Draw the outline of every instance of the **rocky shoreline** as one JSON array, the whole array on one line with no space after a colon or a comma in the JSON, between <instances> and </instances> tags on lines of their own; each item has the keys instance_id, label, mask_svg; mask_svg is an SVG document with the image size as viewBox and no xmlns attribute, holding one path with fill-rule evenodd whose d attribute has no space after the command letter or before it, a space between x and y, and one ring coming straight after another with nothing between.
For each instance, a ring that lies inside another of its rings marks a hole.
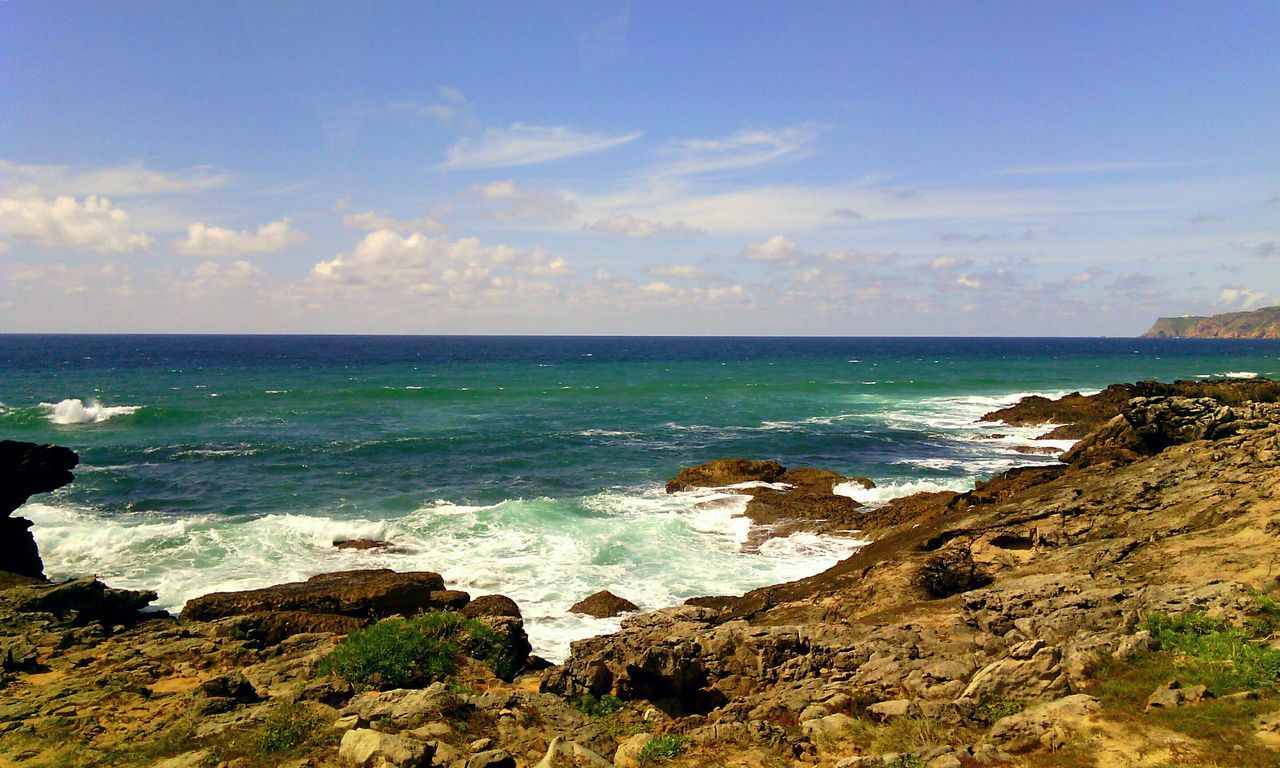
<instances>
[{"instance_id":1,"label":"rocky shoreline","mask_svg":"<svg viewBox=\"0 0 1280 768\"><path fill-rule=\"evenodd\" d=\"M450 768L677 765L700 766L1127 766L1173 764L1270 766L1280 755L1280 606L1271 597L1280 587L1280 382L1254 381L1117 384L1096 395L1030 399L986 417L993 422L1062 425L1046 437L1080 440L1058 464L1006 471L966 493L922 493L867 510L833 488L859 480L812 468L785 469L775 461L725 460L685 469L667 490L749 484L747 516L767 535L857 529L874 541L823 574L734 596L695 597L682 606L627 616L619 632L576 642L566 663L553 667L531 656L518 605L501 595L474 597L448 588L437 574L353 570L250 592L213 594L189 602L180 618L144 610L155 594L113 589L92 578L51 585L26 556L29 527L10 515L26 498L69 482L75 454L50 447L0 442L4 501L0 596L0 766L225 766L446 766ZM405 643L424 638L435 666L399 661ZM590 605L621 606L610 594Z\"/></svg>"}]
</instances>

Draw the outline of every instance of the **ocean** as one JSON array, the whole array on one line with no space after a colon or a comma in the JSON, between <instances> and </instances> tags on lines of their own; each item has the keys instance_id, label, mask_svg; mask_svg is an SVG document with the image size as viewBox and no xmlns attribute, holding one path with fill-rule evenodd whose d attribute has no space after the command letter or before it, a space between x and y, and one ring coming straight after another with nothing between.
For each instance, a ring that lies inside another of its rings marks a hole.
<instances>
[{"instance_id":1,"label":"ocean","mask_svg":"<svg viewBox=\"0 0 1280 768\"><path fill-rule=\"evenodd\" d=\"M870 505L920 490L969 489L977 481L1014 466L1057 461L1051 456L1024 452L1042 430L976 422L982 414L1029 394L1057 395L1142 379L1280 376L1280 341L1112 339L476 337L0 335L0 437L69 446L81 455L74 484L31 501L17 513L30 518L50 578L95 574L116 587L155 589L159 606L176 611L191 597L211 591L260 587L328 571L365 567L439 571L454 589L508 595L520 602L535 651L554 661L565 657L571 640L617 628L617 622L567 614L572 602L606 588L650 610L697 595L731 594L820 572L864 543L856 536L795 535L746 549L745 496L719 490L666 494L662 486L680 467L719 457L775 458L788 467L811 465L874 479L877 488L846 490ZM354 538L387 539L395 550L337 551L333 541Z\"/></svg>"}]
</instances>

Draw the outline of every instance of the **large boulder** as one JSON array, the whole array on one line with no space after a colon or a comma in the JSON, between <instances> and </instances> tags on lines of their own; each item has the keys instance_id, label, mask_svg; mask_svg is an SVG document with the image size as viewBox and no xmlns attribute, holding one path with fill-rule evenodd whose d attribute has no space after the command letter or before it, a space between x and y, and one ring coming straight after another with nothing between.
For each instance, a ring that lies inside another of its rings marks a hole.
<instances>
[{"instance_id":1,"label":"large boulder","mask_svg":"<svg viewBox=\"0 0 1280 768\"><path fill-rule=\"evenodd\" d=\"M0 440L0 570L43 580L43 567L34 538L29 530L33 522L24 518L11 518L11 513L20 507L33 495L55 490L73 481L71 470L78 462L77 454L68 448L8 440Z\"/></svg>"},{"instance_id":2,"label":"large boulder","mask_svg":"<svg viewBox=\"0 0 1280 768\"><path fill-rule=\"evenodd\" d=\"M569 612L587 615L597 618L611 618L621 614L639 610L638 606L626 599L618 596L606 590L602 590L587 597L572 606Z\"/></svg>"},{"instance_id":3,"label":"large boulder","mask_svg":"<svg viewBox=\"0 0 1280 768\"><path fill-rule=\"evenodd\" d=\"M676 476L666 483L666 492L671 493L697 488L708 488L721 487L749 482L775 482L785 473L785 468L775 460L755 461L739 458L727 458L713 460L697 466L682 468Z\"/></svg>"},{"instance_id":4,"label":"large boulder","mask_svg":"<svg viewBox=\"0 0 1280 768\"><path fill-rule=\"evenodd\" d=\"M410 615L429 610L461 607L463 593L444 590L443 577L433 572L396 572L389 569L371 569L335 572L317 575L305 581L282 584L255 590L213 593L198 597L188 602L182 613L183 619L207 621L230 616L255 614L263 612L298 611L319 614L331 614L374 620L398 614Z\"/></svg>"},{"instance_id":5,"label":"large boulder","mask_svg":"<svg viewBox=\"0 0 1280 768\"><path fill-rule=\"evenodd\" d=\"M163 613L145 614L142 610L158 597L154 591L137 591L111 588L91 576L58 584L40 583L16 587L4 591L0 603L6 608L18 613L35 613L50 614L70 624L83 625L96 622L108 627L133 624L148 616L167 616Z\"/></svg>"}]
</instances>

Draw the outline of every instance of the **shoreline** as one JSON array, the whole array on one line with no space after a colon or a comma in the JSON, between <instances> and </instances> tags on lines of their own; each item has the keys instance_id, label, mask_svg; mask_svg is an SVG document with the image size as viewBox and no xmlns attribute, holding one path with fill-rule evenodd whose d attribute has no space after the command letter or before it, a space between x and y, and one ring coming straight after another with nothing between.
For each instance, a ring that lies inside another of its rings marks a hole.
<instances>
[{"instance_id":1,"label":"shoreline","mask_svg":"<svg viewBox=\"0 0 1280 768\"><path fill-rule=\"evenodd\" d=\"M428 764L464 768L491 745L515 765L554 766L565 755L629 765L628 750L668 737L692 767L699 755L730 755L735 766L779 758L817 766L889 765L903 753L928 766L1039 765L1040 755L1065 750L1083 760L1098 744L1119 749L1117 737L1098 722L1128 723L1130 747L1147 744L1146 719L1108 683L1146 674L1147 664L1174 664L1145 627L1152 616L1201 612L1240 627L1270 615L1265 591L1279 589L1262 553L1277 551L1270 524L1280 513L1280 383L1262 380L1116 385L1094 395L1023 401L1009 413L1090 427L1059 464L1009 469L963 493L947 491L904 497L862 512L873 541L823 573L733 596L689 599L681 606L628 616L617 633L578 640L565 664L503 682L482 664L470 662L456 682L407 692L360 692L314 676L315 666L356 624L297 607L329 586L280 585L248 600L276 611L248 620L242 607L202 614L202 621L129 618L148 595L92 588L92 581L0 591L0 618L28 644L8 647L9 682L0 697L21 690L21 699L0 705L0 733L57 752L41 735L71 725L91 750L129 730L118 722L106 727L100 697L51 672L81 667L85 680L115 674L136 654L151 661L133 678L149 691L135 706L171 727L197 707L178 748L218 765L277 765L261 756L233 755L232 742L289 705L343 723L340 742L303 739L290 754L313 766L349 765L356 742L394 737L431 753ZM1265 750L1270 726L1252 719L1280 706L1275 685L1242 695L1216 682L1220 706ZM525 631L518 618L431 581L421 608L453 607L498 627L515 647ZM243 669L256 699L243 701L207 689L230 669ZM907 722L931 723L933 745L889 740ZM396 591L387 580L387 592L341 592L364 612ZM1203 694L1172 709L1168 718L1196 717ZM806 491L840 484L813 469ZM1187 746L1212 757L1212 746L1187 733ZM611 715L591 709L606 701L619 702ZM776 481L784 469L752 467ZM152 765L130 756L121 765ZM765 494L775 511L786 504ZM471 714L450 714L462 702Z\"/></svg>"}]
</instances>

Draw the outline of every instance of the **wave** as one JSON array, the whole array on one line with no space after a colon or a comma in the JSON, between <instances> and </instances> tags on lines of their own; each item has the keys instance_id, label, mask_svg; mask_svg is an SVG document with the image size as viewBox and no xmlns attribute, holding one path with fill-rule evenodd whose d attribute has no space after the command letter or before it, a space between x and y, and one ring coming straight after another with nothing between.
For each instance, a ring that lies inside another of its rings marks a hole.
<instances>
[{"instance_id":1,"label":"wave","mask_svg":"<svg viewBox=\"0 0 1280 768\"><path fill-rule=\"evenodd\" d=\"M133 414L140 410L142 406L104 406L96 400L90 400L87 404L78 398L68 398L55 403L40 403L39 407L48 410L48 419L55 424L67 425L103 422L118 416L124 416Z\"/></svg>"},{"instance_id":2,"label":"wave","mask_svg":"<svg viewBox=\"0 0 1280 768\"><path fill-rule=\"evenodd\" d=\"M610 589L648 610L677 604L697 594L733 594L810 575L832 566L866 542L853 538L802 534L768 541L756 551L743 551L752 524L743 514L748 497L731 489L668 494L658 487L604 492L577 499L513 499L490 505L466 505L437 499L401 516L387 518L284 512L253 518L148 514L110 515L90 509L28 503L20 513L30 518L50 576L58 578L96 572L111 585L159 592L158 606L176 612L191 598L208 592L257 588L329 571L379 567L440 572L453 587L477 595L501 591L521 604L535 652L555 661L565 658L571 641L619 628L618 619L597 619L567 613L570 605L597 590ZM395 548L358 552L334 549L334 540L363 538L389 541Z\"/></svg>"},{"instance_id":3,"label":"wave","mask_svg":"<svg viewBox=\"0 0 1280 768\"><path fill-rule=\"evenodd\" d=\"M946 491L963 492L973 490L974 482L966 479L934 480L892 480L868 489L856 482L838 483L833 489L833 493L851 498L868 507L879 507L894 499L905 497L918 493Z\"/></svg>"}]
</instances>

